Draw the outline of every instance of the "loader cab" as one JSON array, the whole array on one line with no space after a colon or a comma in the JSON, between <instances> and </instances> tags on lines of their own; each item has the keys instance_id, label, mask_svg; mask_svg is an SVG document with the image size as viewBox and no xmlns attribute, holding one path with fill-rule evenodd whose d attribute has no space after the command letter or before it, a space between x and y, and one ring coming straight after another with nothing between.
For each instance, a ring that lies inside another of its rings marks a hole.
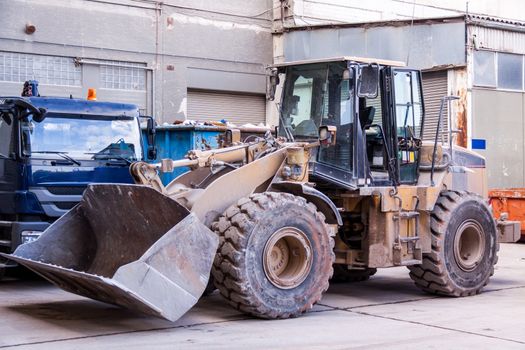
<instances>
[{"instance_id":1,"label":"loader cab","mask_svg":"<svg viewBox=\"0 0 525 350\"><path fill-rule=\"evenodd\" d=\"M417 183L419 174L418 169L424 111L422 97L420 71L402 68L402 63L397 62L344 58L338 60L331 60L302 63L292 63L280 65L276 70L285 76L280 106L280 121L279 134L295 141L314 141L318 136L317 132L320 126L336 126L336 144L326 147L320 147L311 160L311 176L352 190L362 186L388 186Z\"/></svg>"}]
</instances>

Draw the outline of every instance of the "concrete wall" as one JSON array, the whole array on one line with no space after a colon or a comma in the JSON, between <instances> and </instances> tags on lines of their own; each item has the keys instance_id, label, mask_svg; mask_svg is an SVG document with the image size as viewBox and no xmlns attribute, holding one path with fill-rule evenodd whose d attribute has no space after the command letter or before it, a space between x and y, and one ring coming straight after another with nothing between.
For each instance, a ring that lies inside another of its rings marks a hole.
<instances>
[{"instance_id":1,"label":"concrete wall","mask_svg":"<svg viewBox=\"0 0 525 350\"><path fill-rule=\"evenodd\" d=\"M216 1L212 0L187 1L179 0L151 1L114 0L103 1L82 0L0 0L0 11L2 15L2 29L0 33L0 51L4 51L105 60L145 63L148 68L146 107L149 113L154 112L160 122L170 122L176 119L184 119L186 115L186 100L187 88L211 89L263 94L265 90L265 66L272 62L271 8L272 0L245 1L241 0ZM41 86L41 91L48 95L62 95L72 93L85 96L87 87L97 87L97 80L83 83L82 89L63 88L54 86ZM18 84L0 82L0 89L4 94L6 89L17 94L22 90ZM112 95L110 91L101 90L98 99L124 98L122 94ZM36 33L29 35L23 31L27 22L36 25ZM95 75L84 72L83 79Z\"/></svg>"}]
</instances>

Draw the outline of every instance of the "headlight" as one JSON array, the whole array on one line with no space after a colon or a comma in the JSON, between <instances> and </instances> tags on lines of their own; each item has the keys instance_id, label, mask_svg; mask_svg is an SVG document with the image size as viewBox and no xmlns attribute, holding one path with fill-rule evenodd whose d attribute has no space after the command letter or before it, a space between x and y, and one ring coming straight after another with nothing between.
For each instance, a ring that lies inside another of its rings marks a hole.
<instances>
[{"instance_id":1,"label":"headlight","mask_svg":"<svg viewBox=\"0 0 525 350\"><path fill-rule=\"evenodd\" d=\"M21 232L21 243L23 244L32 242L36 240L40 237L43 232L41 231L33 231L27 230Z\"/></svg>"}]
</instances>

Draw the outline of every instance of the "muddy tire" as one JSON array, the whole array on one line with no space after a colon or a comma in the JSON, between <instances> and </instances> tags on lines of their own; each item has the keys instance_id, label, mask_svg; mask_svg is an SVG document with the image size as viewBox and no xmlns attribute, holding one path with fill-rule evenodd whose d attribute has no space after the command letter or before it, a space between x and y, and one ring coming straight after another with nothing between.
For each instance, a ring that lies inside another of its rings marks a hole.
<instances>
[{"instance_id":1,"label":"muddy tire","mask_svg":"<svg viewBox=\"0 0 525 350\"><path fill-rule=\"evenodd\" d=\"M240 201L226 210L224 214L212 227L221 239L212 270L216 286L224 298L235 308L243 312L257 317L270 319L295 317L309 310L321 299L322 293L326 291L333 272L332 265L335 257L333 251L334 242L323 214L303 198L285 193L267 192L253 195Z\"/></svg>"},{"instance_id":2,"label":"muddy tire","mask_svg":"<svg viewBox=\"0 0 525 350\"><path fill-rule=\"evenodd\" d=\"M482 198L474 194L463 192L448 191L442 192L431 215L432 253L423 254L423 264L409 267L411 277L419 288L429 293L459 297L478 294L487 283L494 270L494 266L497 261L497 254L498 248L496 227L491 211Z\"/></svg>"},{"instance_id":3,"label":"muddy tire","mask_svg":"<svg viewBox=\"0 0 525 350\"><path fill-rule=\"evenodd\" d=\"M346 265L334 264L333 269L334 267L334 273L331 281L336 283L353 282L358 282L367 280L378 271L374 268L366 268L362 270L349 270Z\"/></svg>"}]
</instances>

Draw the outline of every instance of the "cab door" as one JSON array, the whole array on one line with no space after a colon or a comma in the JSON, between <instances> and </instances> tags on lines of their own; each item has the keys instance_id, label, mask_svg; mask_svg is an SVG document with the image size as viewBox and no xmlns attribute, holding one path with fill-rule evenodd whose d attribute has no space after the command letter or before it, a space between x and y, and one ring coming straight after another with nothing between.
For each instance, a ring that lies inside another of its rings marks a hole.
<instances>
[{"instance_id":1,"label":"cab door","mask_svg":"<svg viewBox=\"0 0 525 350\"><path fill-rule=\"evenodd\" d=\"M395 150L398 172L398 183L403 184L414 184L418 182L420 152L422 133L422 129L424 114L424 106L422 98L421 77L419 70L401 69L390 69L391 99L391 111L393 115L391 122L394 126L393 130L394 142L393 149Z\"/></svg>"}]
</instances>

